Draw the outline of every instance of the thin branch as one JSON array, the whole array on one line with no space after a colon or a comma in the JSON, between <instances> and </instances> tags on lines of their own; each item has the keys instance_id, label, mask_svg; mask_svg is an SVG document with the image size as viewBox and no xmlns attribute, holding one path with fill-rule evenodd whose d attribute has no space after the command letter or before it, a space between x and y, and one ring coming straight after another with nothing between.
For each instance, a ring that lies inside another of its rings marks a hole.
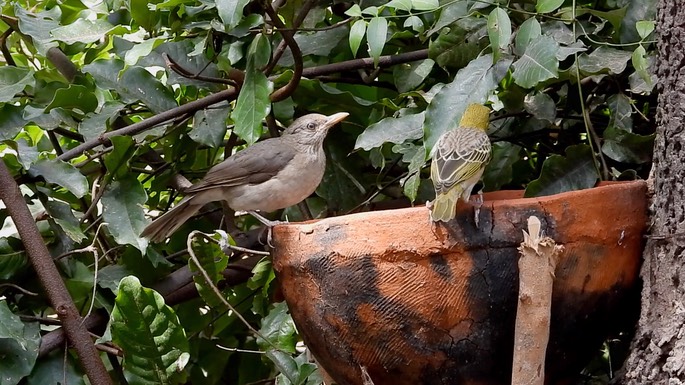
<instances>
[{"instance_id":1,"label":"thin branch","mask_svg":"<svg viewBox=\"0 0 685 385\"><path fill-rule=\"evenodd\" d=\"M63 324L63 328L71 344L75 349L83 368L91 383L108 385L113 383L99 357L92 341L85 328L81 324L82 320L53 260L47 249L29 209L18 187L4 162L0 162L0 196L14 222L30 261L42 285L46 291L51 304Z\"/></svg>"},{"instance_id":2,"label":"thin branch","mask_svg":"<svg viewBox=\"0 0 685 385\"><path fill-rule=\"evenodd\" d=\"M168 68L169 68L177 74L183 77L190 79L203 81L211 83L215 83L226 84L233 86L238 86L238 83L232 79L227 79L204 76L199 74L195 74L187 70L180 65L170 57L167 53L163 53L162 56L164 59Z\"/></svg>"},{"instance_id":3,"label":"thin branch","mask_svg":"<svg viewBox=\"0 0 685 385\"><path fill-rule=\"evenodd\" d=\"M9 35L15 30L11 27L0 36L0 50L2 53L6 63L10 66L16 66L16 64L12 57L6 42Z\"/></svg>"},{"instance_id":4,"label":"thin branch","mask_svg":"<svg viewBox=\"0 0 685 385\"><path fill-rule=\"evenodd\" d=\"M295 31L293 30L288 30L282 23L276 14L275 19L270 13L269 15L273 22L284 37L284 40L280 42L273 54L271 61L267 66L264 71L267 76L271 74L273 70L284 53L286 47L289 43L285 39L284 31L292 37ZM314 0L308 0L300 9L300 11L293 21L293 29L299 27L306 17L312 6L317 2ZM270 6L267 4L264 9L269 8L273 11L275 7Z\"/></svg>"},{"instance_id":5,"label":"thin branch","mask_svg":"<svg viewBox=\"0 0 685 385\"><path fill-rule=\"evenodd\" d=\"M38 296L39 294L28 290L21 287L15 284L9 283L2 283L1 285L0 283L0 288L6 287L10 287L15 289L26 295L33 296Z\"/></svg>"},{"instance_id":6,"label":"thin branch","mask_svg":"<svg viewBox=\"0 0 685 385\"><path fill-rule=\"evenodd\" d=\"M223 101L232 99L237 96L237 90L234 88L230 88L197 100L196 100L155 115L141 121L120 129L105 133L94 139L86 142L66 152L58 157L59 160L67 161L77 157L87 151L102 145L108 145L110 137L126 135L135 135L153 127L189 113L193 113L209 106Z\"/></svg>"},{"instance_id":7,"label":"thin branch","mask_svg":"<svg viewBox=\"0 0 685 385\"><path fill-rule=\"evenodd\" d=\"M296 89L302 77L303 69L302 53L296 41L295 41L293 32L282 32L281 34L285 42L291 50L293 56L295 68L291 79L287 84L274 92L270 96L270 100L273 102L277 102L288 98ZM268 3L265 7L266 13L271 17L274 24L278 27L284 27L284 26L278 15ZM272 60L273 64L278 60ZM306 5L302 8L306 9Z\"/></svg>"},{"instance_id":8,"label":"thin branch","mask_svg":"<svg viewBox=\"0 0 685 385\"><path fill-rule=\"evenodd\" d=\"M338 63L334 63L315 67L307 68L303 70L302 76L308 78L348 71L353 71L364 68L374 68L374 63L372 58L362 58L360 59L355 59ZM387 55L379 57L378 66L383 68L405 63L427 59L428 57L428 49L424 49L395 55Z\"/></svg>"}]
</instances>

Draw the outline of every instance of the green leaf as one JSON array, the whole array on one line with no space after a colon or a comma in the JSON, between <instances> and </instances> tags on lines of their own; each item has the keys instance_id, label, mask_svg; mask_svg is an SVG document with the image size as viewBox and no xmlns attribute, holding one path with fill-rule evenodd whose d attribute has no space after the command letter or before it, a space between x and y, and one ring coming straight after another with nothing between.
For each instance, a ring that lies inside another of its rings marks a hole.
<instances>
[{"instance_id":1,"label":"green leaf","mask_svg":"<svg viewBox=\"0 0 685 385\"><path fill-rule=\"evenodd\" d=\"M536 4L536 12L544 14L544 13L548 13L552 12L556 10L563 4L564 0L538 0Z\"/></svg>"},{"instance_id":2,"label":"green leaf","mask_svg":"<svg viewBox=\"0 0 685 385\"><path fill-rule=\"evenodd\" d=\"M429 58L433 59L439 66L449 70L454 69L460 69L464 67L474 60L487 45L486 40L482 38L487 31L487 20L480 18L476 19L469 19L468 23L463 23L457 22L449 27L444 29L437 38L431 41L429 47Z\"/></svg>"},{"instance_id":3,"label":"green leaf","mask_svg":"<svg viewBox=\"0 0 685 385\"><path fill-rule=\"evenodd\" d=\"M80 171L70 164L60 160L54 159L50 160L44 159L35 163L29 170L29 174L33 176L42 176L47 182L56 184L68 190L78 198L83 197L88 191L88 182L86 178Z\"/></svg>"},{"instance_id":4,"label":"green leaf","mask_svg":"<svg viewBox=\"0 0 685 385\"><path fill-rule=\"evenodd\" d=\"M0 237L0 280L9 280L19 273L25 270L25 268L29 266L28 260L24 251L15 251L10 245L6 236ZM8 232L3 231L4 235ZM0 221L4 223L4 220Z\"/></svg>"},{"instance_id":5,"label":"green leaf","mask_svg":"<svg viewBox=\"0 0 685 385\"><path fill-rule=\"evenodd\" d=\"M633 123L632 118L632 110L631 101L629 97L622 93L618 93L610 96L607 100L607 104L611 113L610 117L609 126L632 132Z\"/></svg>"},{"instance_id":6,"label":"green leaf","mask_svg":"<svg viewBox=\"0 0 685 385\"><path fill-rule=\"evenodd\" d=\"M423 135L423 126L425 111L417 114L406 114L398 118L390 117L385 118L378 122L373 124L364 130L357 138L354 149L360 148L368 151L374 148L379 147L388 142L400 144L408 140L413 140L420 139Z\"/></svg>"},{"instance_id":7,"label":"green leaf","mask_svg":"<svg viewBox=\"0 0 685 385\"><path fill-rule=\"evenodd\" d=\"M655 27L655 21L653 20L641 20L636 23L636 28L637 32L642 39L645 39L654 31Z\"/></svg>"},{"instance_id":8,"label":"green leaf","mask_svg":"<svg viewBox=\"0 0 685 385\"><path fill-rule=\"evenodd\" d=\"M21 138L16 141L18 159L22 166L27 170L38 160L39 156L39 152L37 146L33 146L29 144L25 138Z\"/></svg>"},{"instance_id":9,"label":"green leaf","mask_svg":"<svg viewBox=\"0 0 685 385\"><path fill-rule=\"evenodd\" d=\"M329 56L334 49L343 41L346 39L347 35L346 29L339 28L334 29L304 34L296 34L294 38L301 50L303 57L312 55L325 57ZM294 60L290 50L287 50L279 62L279 65L286 66L290 66L294 65Z\"/></svg>"},{"instance_id":10,"label":"green leaf","mask_svg":"<svg viewBox=\"0 0 685 385\"><path fill-rule=\"evenodd\" d=\"M540 92L533 95L529 94L524 98L524 106L525 110L539 120L544 120L551 123L553 122L556 116L556 105L551 97L545 93Z\"/></svg>"},{"instance_id":11,"label":"green leaf","mask_svg":"<svg viewBox=\"0 0 685 385\"><path fill-rule=\"evenodd\" d=\"M361 17L362 15L361 9L360 8L358 4L353 4L349 9L345 11L345 14L351 17Z\"/></svg>"},{"instance_id":12,"label":"green leaf","mask_svg":"<svg viewBox=\"0 0 685 385\"><path fill-rule=\"evenodd\" d=\"M621 18L621 27L616 29L620 31L620 44L633 43L641 40L642 39L637 29L637 22L655 20L656 16L657 0L648 0L634 1L636 0L626 2L628 5L624 17Z\"/></svg>"},{"instance_id":13,"label":"green leaf","mask_svg":"<svg viewBox=\"0 0 685 385\"><path fill-rule=\"evenodd\" d=\"M511 182L513 178L513 165L522 158L520 156L521 147L509 142L496 142L492 144L492 158L489 164L487 165L483 175L484 191L498 191L502 186Z\"/></svg>"},{"instance_id":14,"label":"green leaf","mask_svg":"<svg viewBox=\"0 0 685 385\"><path fill-rule=\"evenodd\" d=\"M140 282L135 276L128 276L121 280L110 322L112 340L124 350L124 362L123 367L132 375L128 380L130 385L145 384L176 384L182 381L181 374L188 361L189 357L189 344L185 332L172 308L166 305L162 296L153 290L141 286Z\"/></svg>"},{"instance_id":15,"label":"green leaf","mask_svg":"<svg viewBox=\"0 0 685 385\"><path fill-rule=\"evenodd\" d=\"M20 6L20 2L14 2L14 14L18 19L19 30L25 35L31 37L31 41L41 55L45 56L49 48L58 46L58 43L52 40L50 33L55 29L60 27L59 21L61 14L61 7L54 7L50 10L42 12L36 13L29 12Z\"/></svg>"},{"instance_id":16,"label":"green leaf","mask_svg":"<svg viewBox=\"0 0 685 385\"><path fill-rule=\"evenodd\" d=\"M102 198L103 214L103 219L108 225L110 231L118 244L128 244L134 246L144 254L148 244L147 239L138 236L149 222L145 217L145 213L142 206L146 200L146 194L142 186L138 180L132 177L116 180L107 186Z\"/></svg>"},{"instance_id":17,"label":"green leaf","mask_svg":"<svg viewBox=\"0 0 685 385\"><path fill-rule=\"evenodd\" d=\"M228 30L229 30L235 27L239 24L243 17L243 10L245 6L250 1L246 0L217 0L216 5L219 16Z\"/></svg>"},{"instance_id":18,"label":"green leaf","mask_svg":"<svg viewBox=\"0 0 685 385\"><path fill-rule=\"evenodd\" d=\"M70 205L64 202L53 200L46 202L44 206L47 212L67 235L72 241L79 242L86 238L86 236L80 228L79 220L75 217Z\"/></svg>"},{"instance_id":19,"label":"green leaf","mask_svg":"<svg viewBox=\"0 0 685 385\"><path fill-rule=\"evenodd\" d=\"M142 41L144 42L136 44L131 49L127 51L124 57L124 61L127 66L131 66L136 64L139 60L141 58L148 56L152 51L154 49L159 46L164 42L164 38L153 38ZM188 68L184 67L188 70Z\"/></svg>"},{"instance_id":20,"label":"green leaf","mask_svg":"<svg viewBox=\"0 0 685 385\"><path fill-rule=\"evenodd\" d=\"M114 118L119 116L120 111L126 106L119 101L107 101L98 112L90 113L80 123L78 127L79 133L83 135L86 140L91 140L96 138L105 132L106 132L108 123Z\"/></svg>"},{"instance_id":21,"label":"green leaf","mask_svg":"<svg viewBox=\"0 0 685 385\"><path fill-rule=\"evenodd\" d=\"M538 38L542 35L541 32L541 27L539 23L536 18L532 17L524 22L519 28L516 34L515 41L515 52L518 56L522 56L525 52L526 48L529 46L530 42Z\"/></svg>"},{"instance_id":22,"label":"green leaf","mask_svg":"<svg viewBox=\"0 0 685 385\"><path fill-rule=\"evenodd\" d=\"M603 132L603 139L602 152L612 159L620 162L638 164L646 163L651 161L653 148L654 144L655 134L647 135L639 135L614 126L611 126Z\"/></svg>"},{"instance_id":23,"label":"green leaf","mask_svg":"<svg viewBox=\"0 0 685 385\"><path fill-rule=\"evenodd\" d=\"M30 374L35 364L38 354L38 350L40 342L39 325L37 322L24 324L17 315L13 314L7 305L7 301L3 300L0 303L0 358L0 372L2 375L0 378L0 384L5 385L11 385L18 384L22 378Z\"/></svg>"},{"instance_id":24,"label":"green leaf","mask_svg":"<svg viewBox=\"0 0 685 385\"><path fill-rule=\"evenodd\" d=\"M412 7L414 10L421 11L432 11L437 9L440 5L438 0L411 0Z\"/></svg>"},{"instance_id":25,"label":"green leaf","mask_svg":"<svg viewBox=\"0 0 685 385\"><path fill-rule=\"evenodd\" d=\"M491 11L488 17L487 28L490 41L493 53L493 59L496 63L499 58L501 51L506 49L511 38L512 31L511 26L511 22L506 11L498 7Z\"/></svg>"},{"instance_id":26,"label":"green leaf","mask_svg":"<svg viewBox=\"0 0 685 385\"><path fill-rule=\"evenodd\" d=\"M540 176L539 178L529 183L525 191L524 197L530 197L551 195L563 192L590 188L594 186L599 178L599 175L596 167L591 148L585 144L580 144L567 147L565 157L557 154L552 155L544 161Z\"/></svg>"},{"instance_id":27,"label":"green leaf","mask_svg":"<svg viewBox=\"0 0 685 385\"><path fill-rule=\"evenodd\" d=\"M21 106L16 106L9 104L0 105L0 141L11 140L15 138L15 137L27 123L22 116L22 112L23 110Z\"/></svg>"},{"instance_id":28,"label":"green leaf","mask_svg":"<svg viewBox=\"0 0 685 385\"><path fill-rule=\"evenodd\" d=\"M393 8L404 11L411 11L412 7L412 0L393 0L384 5L387 7Z\"/></svg>"},{"instance_id":29,"label":"green leaf","mask_svg":"<svg viewBox=\"0 0 685 385\"><path fill-rule=\"evenodd\" d=\"M71 84L66 88L61 88L56 91L52 100L44 111L48 112L52 109L61 107L68 109L77 109L84 113L94 112L98 105L98 100L94 93L84 86L75 84Z\"/></svg>"},{"instance_id":30,"label":"green leaf","mask_svg":"<svg viewBox=\"0 0 685 385\"><path fill-rule=\"evenodd\" d=\"M215 148L220 147L222 143L227 130L227 126L226 121L230 112L230 106L226 105L224 107L203 109L195 113L193 120L193 125L192 129L189 133L189 137L198 143L206 145Z\"/></svg>"},{"instance_id":31,"label":"green leaf","mask_svg":"<svg viewBox=\"0 0 685 385\"><path fill-rule=\"evenodd\" d=\"M0 67L0 103L5 103L11 101L15 95L23 91L28 86L33 86L35 81L34 78L34 74L33 70L10 66Z\"/></svg>"},{"instance_id":32,"label":"green leaf","mask_svg":"<svg viewBox=\"0 0 685 385\"><path fill-rule=\"evenodd\" d=\"M79 18L74 23L59 27L51 31L51 35L55 40L63 42L67 44L82 43L86 44L96 42L104 38L105 34L115 27L105 20L101 19L91 20Z\"/></svg>"},{"instance_id":33,"label":"green leaf","mask_svg":"<svg viewBox=\"0 0 685 385\"><path fill-rule=\"evenodd\" d=\"M355 21L350 30L349 37L349 43L353 56L356 56L359 47L364 36L366 32L367 23L362 19Z\"/></svg>"},{"instance_id":34,"label":"green leaf","mask_svg":"<svg viewBox=\"0 0 685 385\"><path fill-rule=\"evenodd\" d=\"M609 47L601 46L589 54L583 54L578 57L578 67L583 73L592 74L602 72L605 70L612 74L620 74L626 69L627 63L631 57L631 53L630 52Z\"/></svg>"},{"instance_id":35,"label":"green leaf","mask_svg":"<svg viewBox=\"0 0 685 385\"><path fill-rule=\"evenodd\" d=\"M649 66L647 61L645 48L640 44L631 55L631 61L636 73L642 78L645 83L650 84L652 80L651 75L648 70Z\"/></svg>"},{"instance_id":36,"label":"green leaf","mask_svg":"<svg viewBox=\"0 0 685 385\"><path fill-rule=\"evenodd\" d=\"M86 385L83 373L79 372L72 357L68 356L66 360L60 354L52 354L39 360L28 378L27 385L56 385L61 383L71 385ZM56 373L59 373L59 379L65 382L56 382Z\"/></svg>"},{"instance_id":37,"label":"green leaf","mask_svg":"<svg viewBox=\"0 0 685 385\"><path fill-rule=\"evenodd\" d=\"M135 22L147 31L153 31L161 20L160 12L151 10L149 5L160 3L160 0L125 0L131 16Z\"/></svg>"},{"instance_id":38,"label":"green leaf","mask_svg":"<svg viewBox=\"0 0 685 385\"><path fill-rule=\"evenodd\" d=\"M274 364L277 369L287 378L290 384L298 384L299 373L297 364L290 354L278 350L270 349L265 352L266 357L270 359Z\"/></svg>"},{"instance_id":39,"label":"green leaf","mask_svg":"<svg viewBox=\"0 0 685 385\"><path fill-rule=\"evenodd\" d=\"M386 42L388 25L386 19L382 17L373 17L369 23L367 29L367 41L369 49L369 55L373 58L375 67L378 65L378 61Z\"/></svg>"},{"instance_id":40,"label":"green leaf","mask_svg":"<svg viewBox=\"0 0 685 385\"><path fill-rule=\"evenodd\" d=\"M129 136L115 136L110 139L113 146L113 150L104 156L104 162L110 176L115 179L123 179L128 176L129 170L127 166L128 163L135 153L136 149L134 140Z\"/></svg>"},{"instance_id":41,"label":"green leaf","mask_svg":"<svg viewBox=\"0 0 685 385\"><path fill-rule=\"evenodd\" d=\"M407 18L403 24L405 28L411 27L414 31L419 33L423 33L425 29L424 24L421 18L417 16L412 15Z\"/></svg>"},{"instance_id":42,"label":"green leaf","mask_svg":"<svg viewBox=\"0 0 685 385\"><path fill-rule=\"evenodd\" d=\"M228 264L228 258L219 245L200 236L197 236L193 238L190 246L199 260L202 267L208 274L212 281L208 284L192 259L188 259L188 265L193 275L193 280L198 291L203 300L211 307L221 309L225 306L211 288L210 284L216 286L223 277L222 273ZM216 234L213 238L217 238Z\"/></svg>"},{"instance_id":43,"label":"green leaf","mask_svg":"<svg viewBox=\"0 0 685 385\"><path fill-rule=\"evenodd\" d=\"M273 85L258 68L255 61L256 57L260 55L257 51L265 46L258 41L267 39L260 33L250 45L245 74L245 79L236 102L236 106L231 116L235 124L234 132L249 144L255 143L262 133L262 121L268 114L270 110L270 103L269 96L273 89Z\"/></svg>"},{"instance_id":44,"label":"green leaf","mask_svg":"<svg viewBox=\"0 0 685 385\"><path fill-rule=\"evenodd\" d=\"M262 325L259 333L279 349L285 352L294 353L296 352L295 346L297 342L297 337L296 328L285 302L275 303L273 308L266 317L262 318ZM258 344L264 348L269 347L273 347L260 338L258 338Z\"/></svg>"},{"instance_id":45,"label":"green leaf","mask_svg":"<svg viewBox=\"0 0 685 385\"><path fill-rule=\"evenodd\" d=\"M444 132L457 126L460 119L467 106L472 103L483 104L493 92L506 74L510 66L511 60L502 60L497 63L493 64L491 55L485 55L473 61L466 67L459 71L452 82L441 89L432 100L427 109L424 126L424 145L427 151L431 151L436 141Z\"/></svg>"},{"instance_id":46,"label":"green leaf","mask_svg":"<svg viewBox=\"0 0 685 385\"><path fill-rule=\"evenodd\" d=\"M424 166L426 162L426 152L423 146L419 146L412 144L406 145L397 145L393 146L393 152L403 154L402 161L409 164L408 167L408 174L400 180L400 183L403 187L403 193L413 202L416 198L420 184L420 171Z\"/></svg>"},{"instance_id":47,"label":"green leaf","mask_svg":"<svg viewBox=\"0 0 685 385\"><path fill-rule=\"evenodd\" d=\"M152 112L157 113L166 111L177 106L173 92L165 86L145 69L141 67L133 66L124 71L119 81L117 90L123 93L130 98L139 100L145 104Z\"/></svg>"},{"instance_id":48,"label":"green leaf","mask_svg":"<svg viewBox=\"0 0 685 385\"><path fill-rule=\"evenodd\" d=\"M424 60L401 64L393 66L393 79L398 91L402 93L410 91L417 87L427 78L434 66L435 62L431 59L426 59Z\"/></svg>"},{"instance_id":49,"label":"green leaf","mask_svg":"<svg viewBox=\"0 0 685 385\"><path fill-rule=\"evenodd\" d=\"M98 279L97 283L99 287L105 288L111 290L116 296L118 293L118 289L120 281L125 277L131 274L130 270L125 266L121 265L107 265L100 270L98 274Z\"/></svg>"},{"instance_id":50,"label":"green leaf","mask_svg":"<svg viewBox=\"0 0 685 385\"><path fill-rule=\"evenodd\" d=\"M551 78L558 78L558 72L559 62L556 56L559 49L559 45L555 40L548 36L541 36L530 43L522 57L513 63L514 70L513 75L516 84L524 88L532 88L541 82Z\"/></svg>"}]
</instances>

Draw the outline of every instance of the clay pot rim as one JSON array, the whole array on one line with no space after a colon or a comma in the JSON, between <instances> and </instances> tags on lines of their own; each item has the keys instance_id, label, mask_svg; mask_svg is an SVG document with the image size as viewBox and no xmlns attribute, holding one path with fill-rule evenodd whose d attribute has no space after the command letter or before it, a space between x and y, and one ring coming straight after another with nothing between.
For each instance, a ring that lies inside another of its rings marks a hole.
<instances>
[{"instance_id":1,"label":"clay pot rim","mask_svg":"<svg viewBox=\"0 0 685 385\"><path fill-rule=\"evenodd\" d=\"M544 196L524 198L523 195L525 190L502 190L483 193L483 200L485 205L489 204L496 206L507 204L513 206L519 204L526 204L532 201L542 202L567 199L575 195L581 195L589 193L596 193L600 190L607 190L603 192L610 197L610 191L619 188L637 188L645 184L646 180L632 180L630 181L601 181L594 187L586 189L575 190ZM292 228L303 225L322 224L328 221L339 221L345 218L353 218L357 216L366 216L381 215L388 212L428 210L422 205L412 207L393 209L361 212L337 216L298 222L289 222L277 224L274 228Z\"/></svg>"}]
</instances>

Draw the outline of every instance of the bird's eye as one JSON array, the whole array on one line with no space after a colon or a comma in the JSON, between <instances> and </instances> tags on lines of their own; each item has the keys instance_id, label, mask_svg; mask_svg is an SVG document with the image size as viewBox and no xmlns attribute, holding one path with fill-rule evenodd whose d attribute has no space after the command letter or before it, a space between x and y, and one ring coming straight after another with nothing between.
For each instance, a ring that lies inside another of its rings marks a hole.
<instances>
[{"instance_id":1,"label":"bird's eye","mask_svg":"<svg viewBox=\"0 0 685 385\"><path fill-rule=\"evenodd\" d=\"M307 129L312 130L314 130L316 128L316 124L312 122L311 122L307 124Z\"/></svg>"}]
</instances>

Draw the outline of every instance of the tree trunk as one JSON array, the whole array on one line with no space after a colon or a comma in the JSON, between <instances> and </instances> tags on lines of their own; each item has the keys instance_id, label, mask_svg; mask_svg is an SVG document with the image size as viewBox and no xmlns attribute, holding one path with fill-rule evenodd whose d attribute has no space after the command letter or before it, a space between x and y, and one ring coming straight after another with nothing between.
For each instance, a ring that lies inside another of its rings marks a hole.
<instances>
[{"instance_id":1,"label":"tree trunk","mask_svg":"<svg viewBox=\"0 0 685 385\"><path fill-rule=\"evenodd\" d=\"M685 113L685 6L678 0L661 0L657 10L658 52L657 72L660 92L656 117L657 129L652 174L654 178L654 195L651 208L652 212L651 233L646 245L643 268L641 274L644 282L641 314L631 353L625 364L623 384L685 384L685 270L682 259L685 253L685 150L683 128Z\"/></svg>"}]
</instances>

